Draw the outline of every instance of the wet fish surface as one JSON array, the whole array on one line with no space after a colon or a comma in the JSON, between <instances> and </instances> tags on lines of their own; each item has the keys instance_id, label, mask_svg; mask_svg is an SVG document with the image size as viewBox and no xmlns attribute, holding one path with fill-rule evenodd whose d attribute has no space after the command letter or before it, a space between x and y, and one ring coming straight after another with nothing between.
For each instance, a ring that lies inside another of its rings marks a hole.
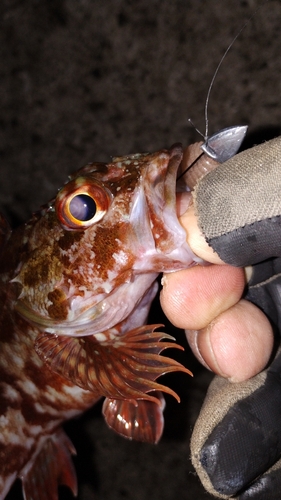
<instances>
[{"instance_id":1,"label":"wet fish surface","mask_svg":"<svg viewBox=\"0 0 281 500\"><path fill-rule=\"evenodd\" d=\"M25 499L43 498L56 500L58 484L66 484L76 495L77 484L71 456L76 451L61 427L62 422L80 414L104 396L103 413L109 426L128 438L157 443L162 433L164 401L162 391L177 396L172 390L155 381L161 374L174 371L191 372L175 361L159 354L168 347L181 347L171 342L172 337L156 330L159 325L145 325L149 309L157 290L155 279L160 272L171 272L194 264L196 259L186 243L186 235L176 216L176 176L182 157L182 146L176 145L169 150L114 158L110 163L92 163L79 170L59 192L57 197L32 216L29 222L12 232L5 219L1 216L0 282L1 319L0 400L1 407L0 428L0 499L4 499L16 478L21 478Z\"/></svg>"}]
</instances>

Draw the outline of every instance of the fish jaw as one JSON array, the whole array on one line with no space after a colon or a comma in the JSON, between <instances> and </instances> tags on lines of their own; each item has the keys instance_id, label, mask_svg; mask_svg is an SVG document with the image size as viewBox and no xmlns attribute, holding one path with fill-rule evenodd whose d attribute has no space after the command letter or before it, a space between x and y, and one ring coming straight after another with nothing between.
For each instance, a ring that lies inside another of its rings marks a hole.
<instances>
[{"instance_id":1,"label":"fish jaw","mask_svg":"<svg viewBox=\"0 0 281 500\"><path fill-rule=\"evenodd\" d=\"M101 341L116 334L122 334L130 328L145 323L152 301L156 294L158 287L157 283L154 283L157 276L156 272L147 274L138 274L133 283L126 283L122 284L112 293L107 296L106 295L95 305L84 310L85 311L77 316L74 305L71 311L71 315L68 320L60 321L38 314L28 307L21 301L16 302L15 306L15 310L30 323L40 330L57 335L64 335L74 337L81 337L90 335L94 335Z\"/></svg>"}]
</instances>

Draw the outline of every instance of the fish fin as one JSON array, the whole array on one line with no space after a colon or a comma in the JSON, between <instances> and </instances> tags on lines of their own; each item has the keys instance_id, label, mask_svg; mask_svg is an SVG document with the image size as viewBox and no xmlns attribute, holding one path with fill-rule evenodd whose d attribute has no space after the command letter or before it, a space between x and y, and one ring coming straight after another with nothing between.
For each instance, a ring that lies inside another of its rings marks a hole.
<instances>
[{"instance_id":1,"label":"fish fin","mask_svg":"<svg viewBox=\"0 0 281 500\"><path fill-rule=\"evenodd\" d=\"M72 443L63 431L59 430L56 434L47 438L40 450L27 465L21 474L22 481L24 500L32 500L36 498L42 500L58 500L58 486L63 485L68 486L75 497L77 494L77 482L75 470L70 456L76 453Z\"/></svg>"},{"instance_id":2,"label":"fish fin","mask_svg":"<svg viewBox=\"0 0 281 500\"><path fill-rule=\"evenodd\" d=\"M160 391L157 395L161 403L161 407L160 405L150 401L140 400L135 402L120 400L122 399L112 399L106 398L103 404L102 411L107 425L120 435L129 439L156 444L162 436L164 425L163 411L165 407L165 401Z\"/></svg>"},{"instance_id":3,"label":"fish fin","mask_svg":"<svg viewBox=\"0 0 281 500\"><path fill-rule=\"evenodd\" d=\"M94 335L76 338L45 333L39 334L35 343L36 352L49 368L84 389L92 391L98 396L103 396L113 399L127 399L133 401L143 399L151 401L161 406L160 399L149 394L152 390L165 392L173 396L179 401L178 395L171 389L157 382L156 379L160 376L170 372L181 371L192 375L190 371L182 365L171 358L160 356L161 352L168 348L184 349L182 347L166 340L175 340L170 335L155 330L159 325L149 325L134 329L121 336L116 336L112 339L101 342L97 341Z\"/></svg>"}]
</instances>

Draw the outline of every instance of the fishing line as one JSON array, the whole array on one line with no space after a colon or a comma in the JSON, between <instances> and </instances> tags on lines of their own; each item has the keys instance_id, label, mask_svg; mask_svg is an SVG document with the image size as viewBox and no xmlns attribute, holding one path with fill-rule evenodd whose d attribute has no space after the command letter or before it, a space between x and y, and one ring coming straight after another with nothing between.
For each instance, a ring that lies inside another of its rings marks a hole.
<instances>
[{"instance_id":1,"label":"fishing line","mask_svg":"<svg viewBox=\"0 0 281 500\"><path fill-rule=\"evenodd\" d=\"M205 124L205 134L203 135L194 125L190 117L188 120L199 134L204 138L205 142L209 141L208 140L208 130L209 126L208 111L208 106L209 104L211 91L214 85L215 80L220 69L224 61L230 50L238 38L244 30L257 14L265 4L269 3L270 0L266 0L266 1L262 3L246 21L235 36L225 51L214 73L210 83L206 98L205 106L204 110ZM204 153L201 153L198 158L193 161L192 164L187 167L177 178L177 180L184 176L187 171L195 165L197 161L201 158Z\"/></svg>"}]
</instances>

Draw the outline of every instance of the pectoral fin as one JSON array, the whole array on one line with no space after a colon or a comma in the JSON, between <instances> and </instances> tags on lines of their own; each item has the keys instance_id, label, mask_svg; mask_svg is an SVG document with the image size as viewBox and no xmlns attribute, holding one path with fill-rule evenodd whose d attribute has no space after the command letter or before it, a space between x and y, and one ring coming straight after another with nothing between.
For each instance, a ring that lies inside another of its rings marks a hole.
<instances>
[{"instance_id":1,"label":"pectoral fin","mask_svg":"<svg viewBox=\"0 0 281 500\"><path fill-rule=\"evenodd\" d=\"M158 325L150 325L137 328L121 336L117 336L103 342L98 342L94 336L81 337L77 338L56 335L48 333L42 333L36 338L35 349L39 356L49 367L53 371L61 375L82 388L94 392L97 396L103 396L113 399L126 399L132 401L146 399L161 406L159 399L149 394L153 391L163 391L173 396L179 401L177 394L171 389L155 381L159 376L176 371L181 371L191 375L190 371L175 360L159 355L164 349L171 348L183 349L182 347L166 340L175 340L170 336L162 332L153 331Z\"/></svg>"},{"instance_id":2,"label":"pectoral fin","mask_svg":"<svg viewBox=\"0 0 281 500\"><path fill-rule=\"evenodd\" d=\"M150 401L140 400L135 402L120 400L122 399L112 399L106 398L103 405L103 413L107 425L119 434L126 438L144 442L154 443L156 444L161 438L164 426L163 411L165 407L165 400L160 392L156 394L161 404L160 405Z\"/></svg>"}]
</instances>

